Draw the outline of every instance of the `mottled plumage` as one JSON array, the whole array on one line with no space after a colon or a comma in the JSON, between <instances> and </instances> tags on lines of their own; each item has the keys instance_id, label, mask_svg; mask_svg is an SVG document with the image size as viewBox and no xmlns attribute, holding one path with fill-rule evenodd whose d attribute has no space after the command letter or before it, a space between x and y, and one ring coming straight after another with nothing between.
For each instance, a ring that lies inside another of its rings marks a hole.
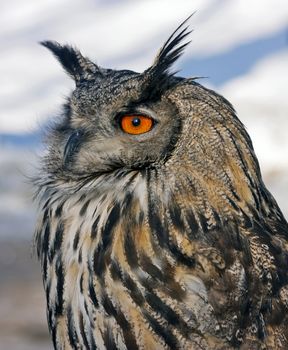
<instances>
[{"instance_id":1,"label":"mottled plumage","mask_svg":"<svg viewBox=\"0 0 288 350\"><path fill-rule=\"evenodd\" d=\"M288 349L288 289L287 284L288 226L276 202L264 185L251 141L230 103L214 92L202 86L193 79L180 78L170 72L171 65L181 54L186 45L183 40L189 34L184 22L166 42L151 67L141 74L126 70L119 71L101 68L83 56L78 50L52 42L44 42L76 82L76 87L64 107L62 116L50 130L47 138L48 151L43 160L41 173L36 181L40 209L36 240L37 253L41 261L47 301L47 312L49 326L55 349L250 349ZM137 135L124 132L120 119L127 115L138 117L133 119L135 126L143 114L154 122L151 130Z\"/></svg>"}]
</instances>

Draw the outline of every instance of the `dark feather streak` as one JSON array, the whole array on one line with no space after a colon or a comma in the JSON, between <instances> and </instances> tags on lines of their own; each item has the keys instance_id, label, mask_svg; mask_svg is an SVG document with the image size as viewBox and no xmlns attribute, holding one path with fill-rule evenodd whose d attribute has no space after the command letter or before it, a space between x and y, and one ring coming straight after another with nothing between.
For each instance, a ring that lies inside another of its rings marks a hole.
<instances>
[{"instance_id":1,"label":"dark feather streak","mask_svg":"<svg viewBox=\"0 0 288 350\"><path fill-rule=\"evenodd\" d=\"M128 321L125 316L119 308L117 311L113 304L109 298L107 294L104 294L102 302L103 302L103 306L108 315L113 316L118 324L122 330L124 337L125 342L127 349L133 349L137 350L138 346L134 335L131 328L131 324Z\"/></svg>"},{"instance_id":2,"label":"dark feather streak","mask_svg":"<svg viewBox=\"0 0 288 350\"><path fill-rule=\"evenodd\" d=\"M67 310L67 322L68 334L70 345L74 347L78 345L79 343L79 341L75 327L74 317L72 311L71 307L69 306Z\"/></svg>"},{"instance_id":3,"label":"dark feather streak","mask_svg":"<svg viewBox=\"0 0 288 350\"><path fill-rule=\"evenodd\" d=\"M48 256L49 256L49 261L51 262L56 254L56 253L60 251L63 240L64 229L64 225L63 221L60 220L57 225L55 233L55 237L53 242L50 248Z\"/></svg>"},{"instance_id":4,"label":"dark feather streak","mask_svg":"<svg viewBox=\"0 0 288 350\"><path fill-rule=\"evenodd\" d=\"M155 333L164 340L165 344L166 344L172 349L179 349L178 341L175 335L171 332L169 328L163 326L153 317L146 311L143 311L143 314L149 323L149 324Z\"/></svg>"},{"instance_id":5,"label":"dark feather streak","mask_svg":"<svg viewBox=\"0 0 288 350\"><path fill-rule=\"evenodd\" d=\"M56 263L56 271L55 269L57 280L57 284L56 288L57 292L57 296L55 308L55 315L58 316L63 314L63 308L64 302L63 298L64 286L65 277L64 273L64 269L63 264L61 260L61 255L60 255L57 260Z\"/></svg>"}]
</instances>

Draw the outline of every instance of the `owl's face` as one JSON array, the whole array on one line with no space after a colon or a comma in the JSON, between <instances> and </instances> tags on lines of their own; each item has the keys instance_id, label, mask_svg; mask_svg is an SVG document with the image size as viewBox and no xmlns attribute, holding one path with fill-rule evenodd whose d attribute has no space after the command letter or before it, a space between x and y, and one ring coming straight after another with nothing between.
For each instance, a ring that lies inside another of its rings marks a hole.
<instances>
[{"instance_id":1,"label":"owl's face","mask_svg":"<svg viewBox=\"0 0 288 350\"><path fill-rule=\"evenodd\" d=\"M146 100L141 100L141 82L143 78L141 75L127 71L105 71L99 81L95 80L82 83L77 86L71 97L67 114L63 124L59 128L57 141L58 151L57 168L71 175L86 175L104 172L109 172L119 168L133 169L155 164L165 160L172 150L181 125L180 119L177 115L175 106L165 98L166 91L156 100L152 101Z\"/></svg>"}]
</instances>

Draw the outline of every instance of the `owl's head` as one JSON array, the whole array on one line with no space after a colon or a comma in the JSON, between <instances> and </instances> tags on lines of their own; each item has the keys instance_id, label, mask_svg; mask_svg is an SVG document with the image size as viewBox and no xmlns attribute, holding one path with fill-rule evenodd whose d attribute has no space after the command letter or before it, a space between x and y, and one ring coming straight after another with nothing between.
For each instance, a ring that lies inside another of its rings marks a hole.
<instances>
[{"instance_id":1,"label":"owl's head","mask_svg":"<svg viewBox=\"0 0 288 350\"><path fill-rule=\"evenodd\" d=\"M64 117L53 129L52 136L52 144L49 163L54 174L58 173L69 178L112 171L119 168L132 169L155 165L166 160L172 151L179 136L181 125L176 106L169 101L167 92L183 80L175 77L169 70L172 64L181 54L187 43L181 44L182 40L189 34L187 27L182 29L184 22L173 34L161 49L152 66L143 73L138 73L127 70L115 70L101 68L83 56L78 50L66 45L62 46L55 42L47 41L41 44L51 50L60 62L65 70L75 81L76 85L75 89L64 107Z\"/></svg>"},{"instance_id":2,"label":"owl's head","mask_svg":"<svg viewBox=\"0 0 288 350\"><path fill-rule=\"evenodd\" d=\"M67 73L74 79L76 86L65 106L63 116L56 124L49 135L50 151L47 157L46 168L49 174L61 179L75 181L121 170L127 172L137 169L155 169L159 167L181 175L212 194L222 186L228 188L239 188L239 198L243 195L252 197L249 189L257 178L261 177L251 141L242 124L236 116L233 107L221 96L197 83L194 79L177 78L171 70L171 66L179 57L188 43L184 41L190 33L184 21L169 38L159 52L152 65L142 73L125 70L115 70L102 68L83 56L78 50L66 45L62 46L55 42L48 41L41 43L53 52Z\"/></svg>"}]
</instances>

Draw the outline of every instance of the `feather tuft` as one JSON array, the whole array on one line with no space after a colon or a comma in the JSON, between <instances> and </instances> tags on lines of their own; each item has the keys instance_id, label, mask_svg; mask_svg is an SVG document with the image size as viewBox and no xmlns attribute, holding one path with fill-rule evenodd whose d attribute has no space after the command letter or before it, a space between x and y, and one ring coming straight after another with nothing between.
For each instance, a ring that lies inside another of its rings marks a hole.
<instances>
[{"instance_id":1,"label":"feather tuft","mask_svg":"<svg viewBox=\"0 0 288 350\"><path fill-rule=\"evenodd\" d=\"M55 41L43 41L39 43L45 47L49 49L58 60L67 73L74 79L77 85L84 80L89 80L95 78L95 75L101 74L99 67L81 54L80 51L68 45L61 45Z\"/></svg>"},{"instance_id":2,"label":"feather tuft","mask_svg":"<svg viewBox=\"0 0 288 350\"><path fill-rule=\"evenodd\" d=\"M150 67L143 73L144 77L144 90L142 96L144 99L149 97L150 99L159 95L163 89L164 91L167 85L166 83L170 77L175 75L178 71L169 72L169 70L173 64L183 53L185 48L191 41L183 42L185 38L191 34L192 30L189 30L189 25L185 26L188 21L194 14L193 12L189 17L184 20L169 37L160 50L153 63L151 67Z\"/></svg>"}]
</instances>

